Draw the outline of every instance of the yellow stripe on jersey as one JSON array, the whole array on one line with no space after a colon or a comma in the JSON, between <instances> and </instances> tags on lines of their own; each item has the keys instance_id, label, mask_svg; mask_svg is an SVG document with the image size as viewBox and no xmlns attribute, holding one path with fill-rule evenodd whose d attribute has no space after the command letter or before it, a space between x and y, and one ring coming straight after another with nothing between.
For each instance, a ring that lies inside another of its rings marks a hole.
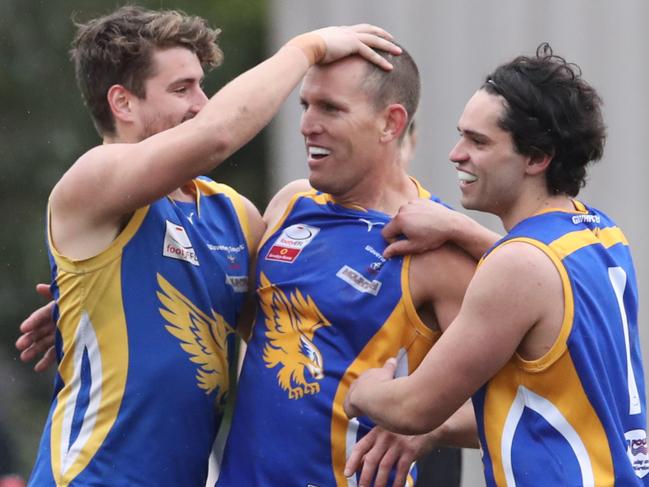
<instances>
[{"instance_id":1,"label":"yellow stripe on jersey","mask_svg":"<svg viewBox=\"0 0 649 487\"><path fill-rule=\"evenodd\" d=\"M622 231L617 227L610 227L592 231L588 229L569 233L557 239L549 244L550 248L562 259L582 248L596 244L601 244L605 247L608 248L619 243L628 246L628 242Z\"/></svg>"},{"instance_id":2,"label":"yellow stripe on jersey","mask_svg":"<svg viewBox=\"0 0 649 487\"><path fill-rule=\"evenodd\" d=\"M64 384L52 417L51 445L51 461L54 477L58 486L67 486L89 463L104 441L117 417L125 389L128 366L128 341L121 292L121 259L115 259L99 272L76 275L60 270L56 280L60 290L59 307L61 314L58 325L62 337L63 359L59 366L59 373ZM71 444L72 421L80 387L80 367L84 349L88 356L91 377L90 400L81 423L79 433ZM109 373L110 380L102 381Z\"/></svg>"},{"instance_id":3,"label":"yellow stripe on jersey","mask_svg":"<svg viewBox=\"0 0 649 487\"><path fill-rule=\"evenodd\" d=\"M347 486L348 482L343 473L347 455L351 453L347 448L347 436L350 423L343 409L343 404L351 383L359 377L361 373L370 368L382 366L388 358L397 356L403 348L406 354L408 373L412 372L421 361L440 335L427 327L417 315L409 291L409 257L404 262L401 274L401 284L404 291L402 297L388 319L376 335L371 339L345 372L334 397L331 430L332 457L333 469L337 486Z\"/></svg>"}]
</instances>

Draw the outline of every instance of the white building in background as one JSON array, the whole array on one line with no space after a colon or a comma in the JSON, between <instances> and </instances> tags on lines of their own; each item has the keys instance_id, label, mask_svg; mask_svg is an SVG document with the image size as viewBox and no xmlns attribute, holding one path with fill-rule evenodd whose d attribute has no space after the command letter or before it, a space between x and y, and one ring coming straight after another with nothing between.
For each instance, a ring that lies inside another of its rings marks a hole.
<instances>
[{"instance_id":1,"label":"white building in background","mask_svg":"<svg viewBox=\"0 0 649 487\"><path fill-rule=\"evenodd\" d=\"M598 89L604 100L604 112L609 134L604 159L590 170L590 181L579 197L611 215L624 230L633 249L640 290L640 322L646 368L649 364L649 336L644 311L649 308L649 219L645 213L649 208L649 192L645 187L649 178L649 155L645 145L649 142L649 34L645 22L649 15L649 3L644 0L624 0L616 3L603 0L547 0L543 2L528 0L361 0L270 0L271 31L268 51L272 52L294 34L324 26L372 22L389 30L417 61L422 75L422 99L418 113L419 139L417 154L410 172L442 199L460 209L456 175L446 156L457 139L456 124L465 103L492 69L519 54L532 54L541 42L548 41L556 53L581 66L586 80ZM272 126L270 195L288 181L306 175L305 152L298 126L301 111L295 93ZM479 452L465 454L463 485L473 487L484 485ZM503 230L495 217L472 213L475 218L497 231Z\"/></svg>"}]
</instances>

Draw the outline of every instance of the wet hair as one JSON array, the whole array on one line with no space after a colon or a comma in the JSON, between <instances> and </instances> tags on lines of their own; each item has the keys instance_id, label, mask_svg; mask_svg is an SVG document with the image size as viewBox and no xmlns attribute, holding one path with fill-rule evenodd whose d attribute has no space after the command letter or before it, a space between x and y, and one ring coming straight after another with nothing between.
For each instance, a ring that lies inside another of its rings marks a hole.
<instances>
[{"instance_id":1,"label":"wet hair","mask_svg":"<svg viewBox=\"0 0 649 487\"><path fill-rule=\"evenodd\" d=\"M363 88L371 92L374 105L377 109L381 109L392 103L398 103L404 106L408 114L408 128L413 121L417 109L420 97L421 85L419 70L413 58L401 45L402 52L399 56L383 51L377 50L378 53L393 65L393 70L386 71L372 63L367 63L367 74L363 83ZM402 138L408 130L404 130L401 136Z\"/></svg>"},{"instance_id":2,"label":"wet hair","mask_svg":"<svg viewBox=\"0 0 649 487\"><path fill-rule=\"evenodd\" d=\"M505 103L505 109L499 123L500 127L511 134L516 150L522 155L537 156L545 154L553 156L545 176L549 193L576 196L585 183L587 164L602 158L606 135L606 131L601 112L602 101L595 89L582 79L580 67L554 54L548 43L543 43L537 48L535 57L519 56L512 61L502 65L489 75L481 88L491 94L503 96Z\"/></svg>"},{"instance_id":3,"label":"wet hair","mask_svg":"<svg viewBox=\"0 0 649 487\"><path fill-rule=\"evenodd\" d=\"M115 133L115 123L107 98L108 89L115 84L120 84L140 98L145 98L145 81L154 74L153 55L156 50L182 46L196 54L204 68L214 68L222 62L223 55L216 41L221 30L210 28L205 20L199 17L187 15L179 11L153 11L134 6L124 6L105 16L94 19L84 24L75 22L77 32L69 54L74 63L77 82L85 102L91 113L95 126L101 135Z\"/></svg>"}]
</instances>

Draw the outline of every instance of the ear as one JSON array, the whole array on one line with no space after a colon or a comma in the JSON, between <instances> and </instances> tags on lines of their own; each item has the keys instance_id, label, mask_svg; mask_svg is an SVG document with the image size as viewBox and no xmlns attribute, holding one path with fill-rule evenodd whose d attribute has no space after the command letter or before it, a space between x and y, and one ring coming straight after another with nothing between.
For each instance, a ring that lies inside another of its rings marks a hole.
<instances>
[{"instance_id":1,"label":"ear","mask_svg":"<svg viewBox=\"0 0 649 487\"><path fill-rule=\"evenodd\" d=\"M526 169L526 173L533 176L540 174L546 171L550 164L555 154L550 154L539 151L535 151L529 158Z\"/></svg>"},{"instance_id":2,"label":"ear","mask_svg":"<svg viewBox=\"0 0 649 487\"><path fill-rule=\"evenodd\" d=\"M405 108L400 104L392 104L387 106L384 111L384 115L383 119L384 123L379 141L384 142L388 142L392 140L398 139L406 128L408 118L408 114Z\"/></svg>"},{"instance_id":3,"label":"ear","mask_svg":"<svg viewBox=\"0 0 649 487\"><path fill-rule=\"evenodd\" d=\"M114 118L121 121L128 122L132 122L133 120L132 102L133 94L128 89L121 85L117 84L110 87L107 94L107 100Z\"/></svg>"}]
</instances>

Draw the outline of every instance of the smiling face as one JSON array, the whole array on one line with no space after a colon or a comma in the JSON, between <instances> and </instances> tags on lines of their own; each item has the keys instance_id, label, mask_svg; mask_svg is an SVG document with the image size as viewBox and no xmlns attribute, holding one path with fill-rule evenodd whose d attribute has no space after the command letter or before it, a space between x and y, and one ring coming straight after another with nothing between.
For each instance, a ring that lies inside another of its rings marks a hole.
<instances>
[{"instance_id":1,"label":"smiling face","mask_svg":"<svg viewBox=\"0 0 649 487\"><path fill-rule=\"evenodd\" d=\"M176 126L186 120L193 118L203 107L207 103L207 98L201 87L204 73L198 58L194 53L187 49L178 47L161 50L157 50L153 55L153 74L145 81L145 98L133 98L133 108L136 114L135 121L136 129L138 134L137 138L141 140L165 130Z\"/></svg>"},{"instance_id":2,"label":"smiling face","mask_svg":"<svg viewBox=\"0 0 649 487\"><path fill-rule=\"evenodd\" d=\"M372 169L380 154L381 113L376 109L362 83L366 75L367 67L366 61L353 57L325 66L315 66L309 69L302 86L300 96L303 111L300 128L305 140L310 184L316 189L337 196L346 195L359 185Z\"/></svg>"},{"instance_id":3,"label":"smiling face","mask_svg":"<svg viewBox=\"0 0 649 487\"><path fill-rule=\"evenodd\" d=\"M490 94L483 90L479 90L469 100L459 121L458 128L460 139L450 153L449 157L452 163L456 164L460 188L462 193L461 202L464 207L496 214L502 218L510 212L520 197L525 183L526 169L530 160L529 156L524 156L516 152L510 133L499 127L498 122L505 108L503 97Z\"/></svg>"}]
</instances>

